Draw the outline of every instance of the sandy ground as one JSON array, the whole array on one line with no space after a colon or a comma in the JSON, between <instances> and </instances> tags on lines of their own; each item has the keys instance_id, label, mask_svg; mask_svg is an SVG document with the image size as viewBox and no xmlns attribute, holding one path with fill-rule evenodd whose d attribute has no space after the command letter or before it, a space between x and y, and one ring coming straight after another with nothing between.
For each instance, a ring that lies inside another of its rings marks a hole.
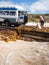
<instances>
[{"instance_id":1,"label":"sandy ground","mask_svg":"<svg viewBox=\"0 0 49 65\"><path fill-rule=\"evenodd\" d=\"M0 41L0 65L49 65L49 42L28 42L20 40L15 41L17 42L7 42L9 43L2 41Z\"/></svg>"},{"instance_id":2,"label":"sandy ground","mask_svg":"<svg viewBox=\"0 0 49 65\"><path fill-rule=\"evenodd\" d=\"M35 26L40 25L40 23L30 22L29 22L24 25L26 26ZM44 27L49 27L49 23L45 22L44 25Z\"/></svg>"}]
</instances>

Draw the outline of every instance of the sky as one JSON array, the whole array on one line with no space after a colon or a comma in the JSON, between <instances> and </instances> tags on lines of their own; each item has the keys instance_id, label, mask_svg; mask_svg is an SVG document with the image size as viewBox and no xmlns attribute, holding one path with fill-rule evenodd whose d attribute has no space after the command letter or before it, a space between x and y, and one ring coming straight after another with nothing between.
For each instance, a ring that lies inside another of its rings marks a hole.
<instances>
[{"instance_id":1,"label":"sky","mask_svg":"<svg viewBox=\"0 0 49 65\"><path fill-rule=\"evenodd\" d=\"M28 13L35 14L49 14L49 0L0 0L0 7L5 7L3 6L7 7L11 7L9 6L16 7L18 9L22 10L26 10L30 12Z\"/></svg>"}]
</instances>

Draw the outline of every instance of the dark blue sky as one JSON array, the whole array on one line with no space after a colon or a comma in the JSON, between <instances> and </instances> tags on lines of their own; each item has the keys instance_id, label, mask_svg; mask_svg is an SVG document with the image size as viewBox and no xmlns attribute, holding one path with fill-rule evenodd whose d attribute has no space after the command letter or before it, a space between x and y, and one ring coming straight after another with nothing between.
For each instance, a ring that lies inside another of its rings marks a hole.
<instances>
[{"instance_id":1,"label":"dark blue sky","mask_svg":"<svg viewBox=\"0 0 49 65\"><path fill-rule=\"evenodd\" d=\"M31 4L39 0L0 0L1 1L10 1L14 3L24 3Z\"/></svg>"},{"instance_id":2,"label":"dark blue sky","mask_svg":"<svg viewBox=\"0 0 49 65\"><path fill-rule=\"evenodd\" d=\"M24 3L31 4L37 1L38 0L10 0L12 1L16 3L16 2L19 3Z\"/></svg>"}]
</instances>

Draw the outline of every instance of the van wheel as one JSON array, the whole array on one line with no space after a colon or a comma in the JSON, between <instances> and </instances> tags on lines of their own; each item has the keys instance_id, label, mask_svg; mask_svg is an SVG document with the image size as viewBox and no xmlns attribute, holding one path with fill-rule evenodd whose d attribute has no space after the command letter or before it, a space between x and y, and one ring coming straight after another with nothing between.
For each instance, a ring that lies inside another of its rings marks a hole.
<instances>
[{"instance_id":1,"label":"van wheel","mask_svg":"<svg viewBox=\"0 0 49 65\"><path fill-rule=\"evenodd\" d=\"M4 21L6 26L10 25L9 24L9 20L7 19L5 20Z\"/></svg>"},{"instance_id":2,"label":"van wheel","mask_svg":"<svg viewBox=\"0 0 49 65\"><path fill-rule=\"evenodd\" d=\"M1 26L1 22L0 24Z\"/></svg>"},{"instance_id":3,"label":"van wheel","mask_svg":"<svg viewBox=\"0 0 49 65\"><path fill-rule=\"evenodd\" d=\"M6 26L8 26L8 22L6 22Z\"/></svg>"}]
</instances>

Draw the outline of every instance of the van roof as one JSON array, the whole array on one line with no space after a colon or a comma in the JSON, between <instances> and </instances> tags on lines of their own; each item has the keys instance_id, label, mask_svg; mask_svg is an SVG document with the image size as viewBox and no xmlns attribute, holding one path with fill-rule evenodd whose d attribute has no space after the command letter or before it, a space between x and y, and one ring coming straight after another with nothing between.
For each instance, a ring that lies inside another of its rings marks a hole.
<instances>
[{"instance_id":1,"label":"van roof","mask_svg":"<svg viewBox=\"0 0 49 65\"><path fill-rule=\"evenodd\" d=\"M17 10L17 8L13 7L0 7L0 10Z\"/></svg>"}]
</instances>

